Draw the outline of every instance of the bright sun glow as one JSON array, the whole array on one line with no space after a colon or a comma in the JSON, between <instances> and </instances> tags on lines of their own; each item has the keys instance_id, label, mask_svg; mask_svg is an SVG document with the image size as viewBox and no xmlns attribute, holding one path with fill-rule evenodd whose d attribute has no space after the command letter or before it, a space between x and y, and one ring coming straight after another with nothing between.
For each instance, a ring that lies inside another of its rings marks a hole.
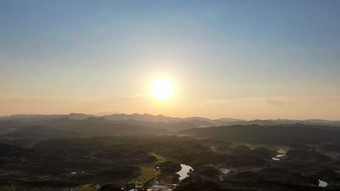
<instances>
[{"instance_id":1,"label":"bright sun glow","mask_svg":"<svg viewBox=\"0 0 340 191\"><path fill-rule=\"evenodd\" d=\"M155 98L161 101L169 100L169 99L173 97L174 93L174 87L173 83L169 80L165 78L161 78L154 81L151 86L151 95Z\"/></svg>"}]
</instances>

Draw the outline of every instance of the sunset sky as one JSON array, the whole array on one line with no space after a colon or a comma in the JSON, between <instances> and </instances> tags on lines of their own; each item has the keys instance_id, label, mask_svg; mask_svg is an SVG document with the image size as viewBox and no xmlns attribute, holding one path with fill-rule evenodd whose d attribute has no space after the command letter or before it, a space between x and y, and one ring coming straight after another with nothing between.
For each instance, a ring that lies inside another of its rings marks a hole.
<instances>
[{"instance_id":1,"label":"sunset sky","mask_svg":"<svg viewBox=\"0 0 340 191\"><path fill-rule=\"evenodd\" d=\"M197 116L216 118L225 117L247 119L275 119L279 118L300 119L318 118L336 120L340 120L340 1L286 1L165 1L128 0L120 1L26 1L0 0L0 115L21 114L64 114L74 112L94 114L125 113L140 113L161 114L180 117ZM160 101L150 96L150 89L153 81L160 78L170 79L174 86L174 96L170 100Z\"/></svg>"}]
</instances>

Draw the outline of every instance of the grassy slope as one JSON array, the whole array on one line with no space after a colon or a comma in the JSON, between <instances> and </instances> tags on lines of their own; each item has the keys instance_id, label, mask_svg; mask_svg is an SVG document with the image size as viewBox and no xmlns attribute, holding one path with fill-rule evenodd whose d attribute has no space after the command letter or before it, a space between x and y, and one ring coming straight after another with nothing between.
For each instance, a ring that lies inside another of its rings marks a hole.
<instances>
[{"instance_id":1,"label":"grassy slope","mask_svg":"<svg viewBox=\"0 0 340 191\"><path fill-rule=\"evenodd\" d=\"M135 182L130 181L129 184L143 184L149 180L154 178L160 175L160 171L154 172L153 167L157 164L167 161L167 159L157 154L153 153L151 155L155 156L157 159L157 161L153 163L148 163L136 165L141 169L141 175L140 175L135 179L139 180L143 179L143 181L133 181ZM93 184L87 184L80 187L80 191L92 191L97 190L93 187L97 184L95 183ZM125 181L124 179L122 183Z\"/></svg>"},{"instance_id":2,"label":"grassy slope","mask_svg":"<svg viewBox=\"0 0 340 191\"><path fill-rule=\"evenodd\" d=\"M167 160L167 159L157 154L154 153L150 155L152 155L156 157L157 159L157 161L153 163L147 163L138 165L139 168L140 166L141 171L141 175L136 178L140 180L143 179L143 181L130 182L130 183L137 184L143 184L149 180L154 178L160 175L160 171L158 171L154 172L153 167L157 164L161 163Z\"/></svg>"}]
</instances>

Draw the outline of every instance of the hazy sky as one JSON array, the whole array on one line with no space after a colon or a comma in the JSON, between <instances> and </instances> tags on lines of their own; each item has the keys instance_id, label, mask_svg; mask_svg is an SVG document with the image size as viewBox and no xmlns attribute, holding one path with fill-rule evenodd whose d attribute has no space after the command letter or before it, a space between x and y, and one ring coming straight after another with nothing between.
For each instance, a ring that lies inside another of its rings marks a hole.
<instances>
[{"instance_id":1,"label":"hazy sky","mask_svg":"<svg viewBox=\"0 0 340 191\"><path fill-rule=\"evenodd\" d=\"M286 118L295 119L318 118L340 120L340 1L302 1L258 1L254 0L242 1L182 1L148 1L144 0L104 1L26 1L0 0L0 115L23 113L32 113L53 114L76 112L93 113L141 113L162 114L181 117L188 116L201 116L213 118L226 117L249 119ZM175 98L166 102L157 101L148 94L152 81L160 77L166 77L172 80L176 87Z\"/></svg>"}]
</instances>

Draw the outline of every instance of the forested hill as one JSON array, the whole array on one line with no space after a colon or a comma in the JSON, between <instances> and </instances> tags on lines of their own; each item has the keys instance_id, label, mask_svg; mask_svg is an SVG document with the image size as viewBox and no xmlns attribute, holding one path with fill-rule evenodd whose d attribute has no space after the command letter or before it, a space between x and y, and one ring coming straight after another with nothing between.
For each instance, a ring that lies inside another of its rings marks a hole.
<instances>
[{"instance_id":1,"label":"forested hill","mask_svg":"<svg viewBox=\"0 0 340 191\"><path fill-rule=\"evenodd\" d=\"M309 125L295 124L293 125L281 125L271 126L249 125L242 125L224 126L204 128L198 128L185 130L180 132L181 135L190 136L200 138L218 138L231 140L248 142L255 143L282 144L305 144L332 143L339 142L340 132L340 128L336 127L323 126L313 125Z\"/></svg>"}]
</instances>

